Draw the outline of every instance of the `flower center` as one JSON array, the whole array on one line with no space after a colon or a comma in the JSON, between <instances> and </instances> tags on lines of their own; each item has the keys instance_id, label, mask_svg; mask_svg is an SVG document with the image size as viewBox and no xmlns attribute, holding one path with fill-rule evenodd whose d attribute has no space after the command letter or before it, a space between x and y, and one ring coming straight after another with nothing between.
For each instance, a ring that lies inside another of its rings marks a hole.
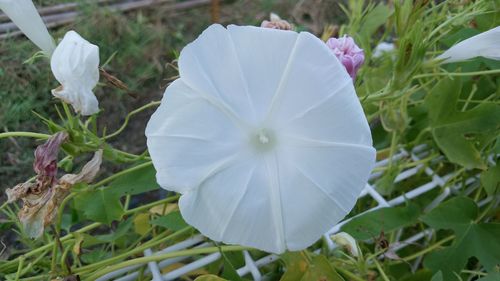
<instances>
[{"instance_id":1,"label":"flower center","mask_svg":"<svg viewBox=\"0 0 500 281\"><path fill-rule=\"evenodd\" d=\"M250 140L250 142L253 148L258 151L261 152L265 152L271 150L276 144L276 138L273 132L267 129L259 129L251 133Z\"/></svg>"}]
</instances>

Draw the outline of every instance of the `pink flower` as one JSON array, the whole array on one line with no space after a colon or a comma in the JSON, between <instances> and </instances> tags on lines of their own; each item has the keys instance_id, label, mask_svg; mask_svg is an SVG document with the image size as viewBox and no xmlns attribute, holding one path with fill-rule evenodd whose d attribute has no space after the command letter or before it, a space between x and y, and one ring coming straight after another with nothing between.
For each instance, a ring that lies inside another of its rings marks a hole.
<instances>
[{"instance_id":1,"label":"pink flower","mask_svg":"<svg viewBox=\"0 0 500 281\"><path fill-rule=\"evenodd\" d=\"M333 51L336 56L344 66L351 77L354 80L359 69L364 62L364 51L356 45L352 37L344 36L340 38L330 38L326 43L329 48Z\"/></svg>"}]
</instances>

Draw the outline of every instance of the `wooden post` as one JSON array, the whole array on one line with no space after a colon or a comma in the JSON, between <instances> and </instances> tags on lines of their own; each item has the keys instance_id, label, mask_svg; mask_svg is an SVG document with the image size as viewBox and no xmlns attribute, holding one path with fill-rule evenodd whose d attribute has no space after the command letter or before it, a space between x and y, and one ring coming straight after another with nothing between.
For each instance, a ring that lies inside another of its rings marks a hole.
<instances>
[{"instance_id":1,"label":"wooden post","mask_svg":"<svg viewBox=\"0 0 500 281\"><path fill-rule=\"evenodd\" d=\"M216 23L220 22L220 1L218 0L212 0L211 3L211 12L212 22L214 23Z\"/></svg>"}]
</instances>

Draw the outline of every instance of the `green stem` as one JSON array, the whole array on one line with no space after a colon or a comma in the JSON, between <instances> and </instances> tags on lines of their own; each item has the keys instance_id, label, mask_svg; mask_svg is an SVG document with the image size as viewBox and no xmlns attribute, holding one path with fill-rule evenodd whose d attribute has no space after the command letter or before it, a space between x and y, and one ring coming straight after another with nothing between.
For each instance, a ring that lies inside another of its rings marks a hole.
<instances>
[{"instance_id":1,"label":"green stem","mask_svg":"<svg viewBox=\"0 0 500 281\"><path fill-rule=\"evenodd\" d=\"M55 241L53 241L45 245L35 249L23 255L23 257L27 258L38 254L53 247L55 243ZM75 231L74 233L83 233L89 231L102 225L101 223L94 223ZM0 266L0 272L5 268L9 267L13 264L20 262L20 257L17 258L7 263L2 266ZM60 239L62 241L60 242L65 242L73 238L74 234L73 233L69 233Z\"/></svg>"},{"instance_id":2,"label":"green stem","mask_svg":"<svg viewBox=\"0 0 500 281\"><path fill-rule=\"evenodd\" d=\"M400 260L402 263L402 261L406 262L410 261L436 249L436 248L440 247L445 243L455 238L455 235L451 235L439 241L423 250L416 253L412 255L405 257Z\"/></svg>"},{"instance_id":3,"label":"green stem","mask_svg":"<svg viewBox=\"0 0 500 281\"><path fill-rule=\"evenodd\" d=\"M30 132L25 132L19 131L17 132L10 132L0 133L0 139L4 138L17 137L28 137L42 139L47 139L52 135L38 133Z\"/></svg>"},{"instance_id":4,"label":"green stem","mask_svg":"<svg viewBox=\"0 0 500 281\"><path fill-rule=\"evenodd\" d=\"M481 277L482 276L487 276L488 274L484 272L469 270L462 270L461 272L463 273L476 275Z\"/></svg>"},{"instance_id":5,"label":"green stem","mask_svg":"<svg viewBox=\"0 0 500 281\"><path fill-rule=\"evenodd\" d=\"M336 267L334 268L342 274L345 275L350 278L349 279L357 281L365 281L365 280L361 278L347 270L340 267Z\"/></svg>"},{"instance_id":6,"label":"green stem","mask_svg":"<svg viewBox=\"0 0 500 281\"><path fill-rule=\"evenodd\" d=\"M21 273L24 263L25 257L23 256L21 256L18 266L18 269L16 273L15 281L18 281L20 277Z\"/></svg>"},{"instance_id":7,"label":"green stem","mask_svg":"<svg viewBox=\"0 0 500 281\"><path fill-rule=\"evenodd\" d=\"M124 215L129 215L135 213L148 209L152 207L166 203L169 203L175 201L180 198L180 195L176 195L167 198L150 203L133 209L125 211Z\"/></svg>"},{"instance_id":8,"label":"green stem","mask_svg":"<svg viewBox=\"0 0 500 281\"><path fill-rule=\"evenodd\" d=\"M227 252L238 251L251 250L251 248L242 246L224 246L220 247L211 247L195 249L184 250L157 255L143 257L125 261L119 264L111 266L96 272L84 280L87 281L95 280L99 277L111 272L130 266L145 264L152 261L158 261L167 259L172 258L186 256L193 256L203 254L209 254L221 251Z\"/></svg>"},{"instance_id":9,"label":"green stem","mask_svg":"<svg viewBox=\"0 0 500 281\"><path fill-rule=\"evenodd\" d=\"M494 198L488 205L481 213L475 221L475 223L479 223L488 213L496 203ZM479 190L481 190L480 188Z\"/></svg>"},{"instance_id":10,"label":"green stem","mask_svg":"<svg viewBox=\"0 0 500 281\"><path fill-rule=\"evenodd\" d=\"M377 269L381 275L382 279L385 281L390 281L386 274L382 268L380 264L376 258L372 260L374 261L374 262L377 268Z\"/></svg>"},{"instance_id":11,"label":"green stem","mask_svg":"<svg viewBox=\"0 0 500 281\"><path fill-rule=\"evenodd\" d=\"M109 259L78 268L73 270L74 273L79 273L92 270L93 272L97 268L113 264L126 258L134 254L139 253L147 249L157 245L176 238L183 235L192 229L191 227L187 227L183 229L165 237L165 238L155 241L152 243L146 243L140 246L135 248L130 251L113 257Z\"/></svg>"},{"instance_id":12,"label":"green stem","mask_svg":"<svg viewBox=\"0 0 500 281\"><path fill-rule=\"evenodd\" d=\"M118 135L125 129L128 124L129 120L132 116L141 112L144 111L144 110L154 106L158 106L161 102L160 101L156 101L147 104L128 113L123 123L120 128L113 133L104 137L103 136L103 140L106 140L110 138L114 137Z\"/></svg>"},{"instance_id":13,"label":"green stem","mask_svg":"<svg viewBox=\"0 0 500 281\"><path fill-rule=\"evenodd\" d=\"M21 276L22 276L27 273L30 269L47 255L48 251L46 251L37 257L34 261L29 263L27 267L23 268L22 273L21 271Z\"/></svg>"},{"instance_id":14,"label":"green stem","mask_svg":"<svg viewBox=\"0 0 500 281\"><path fill-rule=\"evenodd\" d=\"M389 162L388 169L389 171L392 167L393 163L393 157L396 151L397 147L397 142L398 140L396 131L393 131L392 134L390 150L389 157Z\"/></svg>"},{"instance_id":15,"label":"green stem","mask_svg":"<svg viewBox=\"0 0 500 281\"><path fill-rule=\"evenodd\" d=\"M412 78L414 79L422 78L426 77L445 76L472 76L481 75L496 74L500 73L500 69L496 69L492 70L479 71L471 72L446 72L430 73L417 75Z\"/></svg>"},{"instance_id":16,"label":"green stem","mask_svg":"<svg viewBox=\"0 0 500 281\"><path fill-rule=\"evenodd\" d=\"M51 273L54 274L55 274L56 270L56 266L57 250L57 243L54 238L52 246L51 269ZM57 235L57 233L54 234Z\"/></svg>"},{"instance_id":17,"label":"green stem","mask_svg":"<svg viewBox=\"0 0 500 281\"><path fill-rule=\"evenodd\" d=\"M45 279L50 278L50 274L44 274L42 275L41 275L30 277L20 279L19 281L30 281L43 280L47 280Z\"/></svg>"},{"instance_id":18,"label":"green stem","mask_svg":"<svg viewBox=\"0 0 500 281\"><path fill-rule=\"evenodd\" d=\"M473 84L472 89L461 110L462 112L466 111L467 108L469 104L477 90L478 89L476 84Z\"/></svg>"},{"instance_id":19,"label":"green stem","mask_svg":"<svg viewBox=\"0 0 500 281\"><path fill-rule=\"evenodd\" d=\"M123 214L130 215L142 211L161 204L172 202L179 199L180 195L176 195L170 197L147 204L127 211ZM97 222L93 223L66 235L59 240L63 243L66 242L74 237L74 233L84 233L94 229L102 225L102 223ZM45 245L35 249L23 255L26 258L34 256L46 250L50 249L54 247L55 241L53 241ZM15 259L4 264L0 266L0 272L5 270L20 262L20 257Z\"/></svg>"},{"instance_id":20,"label":"green stem","mask_svg":"<svg viewBox=\"0 0 500 281\"><path fill-rule=\"evenodd\" d=\"M152 162L150 161L143 163L128 169L120 171L121 172L116 173L109 177L102 180L97 183L90 186L92 188L102 186L107 183L112 181L117 178L131 172L142 169L143 168L152 165Z\"/></svg>"}]
</instances>

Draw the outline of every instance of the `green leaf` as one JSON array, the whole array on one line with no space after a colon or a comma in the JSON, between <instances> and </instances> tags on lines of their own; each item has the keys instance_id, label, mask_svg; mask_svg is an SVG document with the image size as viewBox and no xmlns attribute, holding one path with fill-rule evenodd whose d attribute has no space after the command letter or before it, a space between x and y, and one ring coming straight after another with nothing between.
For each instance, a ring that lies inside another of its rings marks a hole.
<instances>
[{"instance_id":1,"label":"green leaf","mask_svg":"<svg viewBox=\"0 0 500 281\"><path fill-rule=\"evenodd\" d=\"M498 265L500 258L500 224L496 223L477 223L474 221L477 217L478 211L477 205L471 199L464 197L457 197L446 202L437 207L421 219L435 229L452 229L455 233L456 237L453 244L445 249L433 252L427 255L424 261L424 265L435 272L441 271L443 276L442 280L446 281L457 280L456 274L459 274L466 264L469 257L476 257L489 273Z\"/></svg>"},{"instance_id":2,"label":"green leaf","mask_svg":"<svg viewBox=\"0 0 500 281\"><path fill-rule=\"evenodd\" d=\"M221 275L222 277L232 281L242 281L242 279L238 274L232 262L231 262L223 251L220 251L221 255L223 259L223 271Z\"/></svg>"},{"instance_id":3,"label":"green leaf","mask_svg":"<svg viewBox=\"0 0 500 281\"><path fill-rule=\"evenodd\" d=\"M421 218L428 225L435 229L451 229L457 232L462 232L466 228L474 221L478 214L477 206L471 199L464 197L457 197L443 203Z\"/></svg>"},{"instance_id":4,"label":"green leaf","mask_svg":"<svg viewBox=\"0 0 500 281\"><path fill-rule=\"evenodd\" d=\"M486 165L481 158L480 150L483 148L478 144L487 142L493 140L498 133L500 126L500 106L493 104L483 103L470 110L463 112L457 110L457 102L462 89L462 84L459 78L452 79L446 78L437 83L426 98L425 102L428 112L433 136L437 144L450 161L461 165L467 168L476 168L485 169Z\"/></svg>"},{"instance_id":5,"label":"green leaf","mask_svg":"<svg viewBox=\"0 0 500 281\"><path fill-rule=\"evenodd\" d=\"M119 177L110 184L108 188L115 190L115 192L121 195L129 194L134 195L157 189L160 188L156 181L156 177L155 176L156 172L153 166L147 166L123 175L124 176Z\"/></svg>"},{"instance_id":6,"label":"green leaf","mask_svg":"<svg viewBox=\"0 0 500 281\"><path fill-rule=\"evenodd\" d=\"M499 189L500 191L500 165L496 164L498 165L491 167L488 168L488 170L482 172L480 177L480 181L487 194L490 196L494 195Z\"/></svg>"},{"instance_id":7,"label":"green leaf","mask_svg":"<svg viewBox=\"0 0 500 281\"><path fill-rule=\"evenodd\" d=\"M116 230L111 233L108 234L98 235L94 237L103 242L108 243L115 241L120 238L126 235L130 229L133 223L133 221L132 217L124 221L120 222Z\"/></svg>"},{"instance_id":8,"label":"green leaf","mask_svg":"<svg viewBox=\"0 0 500 281\"><path fill-rule=\"evenodd\" d=\"M100 188L93 190L84 192L76 196L75 201L74 199L76 209L81 210L86 218L96 222L104 223L109 225L112 221L121 219L124 213L123 207L120 202L120 194L117 194L114 190L105 188Z\"/></svg>"},{"instance_id":9,"label":"green leaf","mask_svg":"<svg viewBox=\"0 0 500 281\"><path fill-rule=\"evenodd\" d=\"M347 232L357 240L364 240L376 237L381 231L389 232L407 225L411 225L416 222L420 214L420 210L418 206L414 204L409 204L409 205L401 207L382 208L371 212L366 213L358 217L353 218L353 219L341 227L341 231Z\"/></svg>"},{"instance_id":10,"label":"green leaf","mask_svg":"<svg viewBox=\"0 0 500 281\"><path fill-rule=\"evenodd\" d=\"M432 276L431 281L443 281L443 276L442 271L439 271L437 272Z\"/></svg>"},{"instance_id":11,"label":"green leaf","mask_svg":"<svg viewBox=\"0 0 500 281\"><path fill-rule=\"evenodd\" d=\"M325 256L319 255L312 258L312 261L308 269L301 280L302 281L318 280L323 281L345 281L335 270Z\"/></svg>"},{"instance_id":12,"label":"green leaf","mask_svg":"<svg viewBox=\"0 0 500 281\"><path fill-rule=\"evenodd\" d=\"M387 19L392 15L393 11L389 9L389 7L381 3L374 8L368 12L363 21L360 28L360 34L362 38L366 40L370 38L372 34L376 32L379 27L386 23Z\"/></svg>"},{"instance_id":13,"label":"green leaf","mask_svg":"<svg viewBox=\"0 0 500 281\"><path fill-rule=\"evenodd\" d=\"M86 264L92 264L109 258L112 256L111 252L101 249L95 249L87 253L82 254L81 256L81 260Z\"/></svg>"},{"instance_id":14,"label":"green leaf","mask_svg":"<svg viewBox=\"0 0 500 281\"><path fill-rule=\"evenodd\" d=\"M310 258L303 252L288 252L281 256L286 266L286 273L281 277L280 281L309 281L313 280L330 281L344 281L344 279L338 274L324 255L318 255Z\"/></svg>"},{"instance_id":15,"label":"green leaf","mask_svg":"<svg viewBox=\"0 0 500 281\"><path fill-rule=\"evenodd\" d=\"M286 268L285 272L279 281L293 281L300 280L304 275L308 269L308 265L307 258L303 252L288 252L280 256L285 264Z\"/></svg>"},{"instance_id":16,"label":"green leaf","mask_svg":"<svg viewBox=\"0 0 500 281\"><path fill-rule=\"evenodd\" d=\"M74 232L74 236L76 239L77 240L81 240L82 242L81 247L84 248L106 243L98 239L92 235L85 233Z\"/></svg>"},{"instance_id":17,"label":"green leaf","mask_svg":"<svg viewBox=\"0 0 500 281\"><path fill-rule=\"evenodd\" d=\"M188 225L184 220L181 215L179 211L175 211L168 214L164 216L161 216L152 220L150 224L161 226L174 231L178 231L188 226Z\"/></svg>"},{"instance_id":18,"label":"green leaf","mask_svg":"<svg viewBox=\"0 0 500 281\"><path fill-rule=\"evenodd\" d=\"M489 274L488 275L477 280L478 281L496 281L500 280L500 272L493 272Z\"/></svg>"},{"instance_id":19,"label":"green leaf","mask_svg":"<svg viewBox=\"0 0 500 281\"><path fill-rule=\"evenodd\" d=\"M376 190L381 194L386 196L391 194L394 190L396 186L395 181L395 180L397 176L401 171L400 166L396 164L391 166L389 170L385 171L383 176L379 179L377 181L375 185Z\"/></svg>"},{"instance_id":20,"label":"green leaf","mask_svg":"<svg viewBox=\"0 0 500 281\"><path fill-rule=\"evenodd\" d=\"M450 35L445 36L444 38L439 41L443 43L444 44L449 48L456 44L457 43L471 37L479 34L480 33L478 30L470 28L463 28Z\"/></svg>"},{"instance_id":21,"label":"green leaf","mask_svg":"<svg viewBox=\"0 0 500 281\"><path fill-rule=\"evenodd\" d=\"M419 270L414 273L409 273L400 279L397 280L401 281L426 281L431 280L432 276L432 272L430 270L426 269L422 269L420 270Z\"/></svg>"},{"instance_id":22,"label":"green leaf","mask_svg":"<svg viewBox=\"0 0 500 281\"><path fill-rule=\"evenodd\" d=\"M203 275L198 277L193 281L228 281L228 280L221 278L215 275Z\"/></svg>"}]
</instances>

